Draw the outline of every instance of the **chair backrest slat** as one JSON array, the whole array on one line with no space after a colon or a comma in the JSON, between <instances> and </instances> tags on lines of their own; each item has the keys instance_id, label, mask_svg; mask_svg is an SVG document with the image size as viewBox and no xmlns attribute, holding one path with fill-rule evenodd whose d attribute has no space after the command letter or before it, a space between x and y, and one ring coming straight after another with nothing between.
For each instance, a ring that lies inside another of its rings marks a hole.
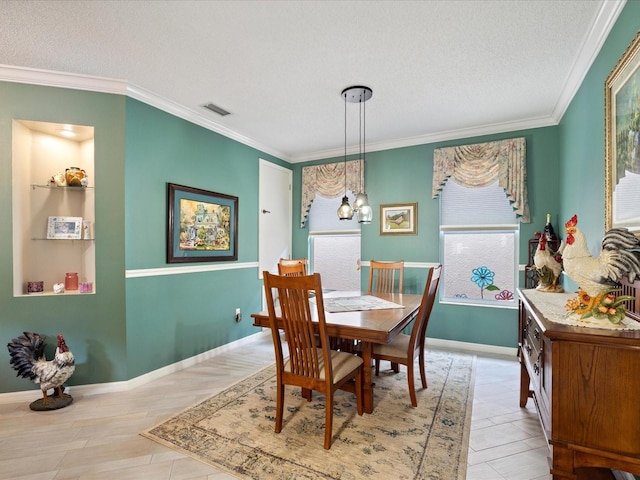
<instances>
[{"instance_id":1,"label":"chair backrest slat","mask_svg":"<svg viewBox=\"0 0 640 480\"><path fill-rule=\"evenodd\" d=\"M368 284L368 293L403 293L404 261L386 262L371 260L370 264ZM396 276L398 279L398 288L396 292Z\"/></svg>"},{"instance_id":2,"label":"chair backrest slat","mask_svg":"<svg viewBox=\"0 0 640 480\"><path fill-rule=\"evenodd\" d=\"M416 350L420 345L420 348L424 348L427 327L432 309L434 305L442 269L442 264L435 267L430 267L426 283L418 313L414 322L411 333L409 344L409 353Z\"/></svg>"}]
</instances>

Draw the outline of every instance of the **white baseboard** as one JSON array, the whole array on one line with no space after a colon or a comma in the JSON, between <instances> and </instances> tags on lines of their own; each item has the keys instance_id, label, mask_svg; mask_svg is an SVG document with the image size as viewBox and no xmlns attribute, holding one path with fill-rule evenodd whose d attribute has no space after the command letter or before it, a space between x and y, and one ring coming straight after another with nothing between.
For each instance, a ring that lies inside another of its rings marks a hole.
<instances>
[{"instance_id":1,"label":"white baseboard","mask_svg":"<svg viewBox=\"0 0 640 480\"><path fill-rule=\"evenodd\" d=\"M256 335L270 335L270 330L264 330L255 334L243 338L173 364L163 367L127 381L71 386L66 388L65 392L76 394L80 396L127 391L133 388L143 385L160 378L168 374L176 372L222 354L234 347L252 342ZM31 402L41 397L40 390L31 390L27 391L13 392L0 394L0 404L18 403Z\"/></svg>"},{"instance_id":2,"label":"white baseboard","mask_svg":"<svg viewBox=\"0 0 640 480\"><path fill-rule=\"evenodd\" d=\"M517 353L517 348L513 347L507 347L456 341L426 337L426 346L434 348L442 349L463 351L471 353L480 353L485 354L516 357Z\"/></svg>"},{"instance_id":3,"label":"white baseboard","mask_svg":"<svg viewBox=\"0 0 640 480\"><path fill-rule=\"evenodd\" d=\"M269 329L263 329L262 331L183 360L126 381L97 384L80 385L67 387L66 392L82 396L127 391L131 389L151 382L171 373L176 372L222 354L234 347L252 342L256 335L270 335ZM517 348L495 346L473 343L439 339L427 337L426 345L433 348L463 351L471 353L479 353L495 355L503 355L515 357ZM31 402L40 398L40 391L34 390L0 394L0 404ZM627 480L622 476L619 480ZM635 480L632 475L629 480Z\"/></svg>"}]
</instances>

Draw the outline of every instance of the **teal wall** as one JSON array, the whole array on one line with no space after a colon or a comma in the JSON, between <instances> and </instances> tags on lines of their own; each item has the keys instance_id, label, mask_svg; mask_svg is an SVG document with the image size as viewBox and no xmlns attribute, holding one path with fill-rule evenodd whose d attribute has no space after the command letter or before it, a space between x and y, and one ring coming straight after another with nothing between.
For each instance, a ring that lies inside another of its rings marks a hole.
<instances>
[{"instance_id":1,"label":"teal wall","mask_svg":"<svg viewBox=\"0 0 640 480\"><path fill-rule=\"evenodd\" d=\"M598 256L605 229L604 211L605 199L605 145L604 86L607 77L640 28L640 1L628 1L572 102L559 125L561 142L559 151L561 184L560 189L560 197L562 224L571 218L574 214L578 214L578 226L585 233L591 253ZM574 282L567 279L564 283L565 288L573 290L577 288ZM557 233L565 233L563 228Z\"/></svg>"},{"instance_id":2,"label":"teal wall","mask_svg":"<svg viewBox=\"0 0 640 480\"><path fill-rule=\"evenodd\" d=\"M49 345L48 358L52 358L57 334L62 332L76 359L76 369L70 384L87 384L128 379L124 274L124 218L125 206L124 183L125 145L124 126L126 98L122 96L29 85L0 82L0 246L0 337L4 345L24 331L34 331L47 336ZM96 237L96 284L98 293L94 295L24 297L13 297L12 206L12 183L11 179L12 159L12 119L91 125L95 127L95 179ZM0 392L33 390L36 386L29 381L18 377L10 367L7 348L0 349Z\"/></svg>"},{"instance_id":3,"label":"teal wall","mask_svg":"<svg viewBox=\"0 0 640 480\"><path fill-rule=\"evenodd\" d=\"M484 142L524 136L527 146L527 168L529 196L532 224L522 224L520 239L520 264L527 264L527 243L536 230L543 230L547 212L557 219L559 208L558 131L557 127L550 127L409 147L368 153L366 158L365 185L374 214L372 224L362 226L361 255L363 260L393 260L402 259L406 262L435 263L439 261L439 200L431 198L433 162L433 153L436 148L462 144ZM511 309L435 304L427 336L442 339L509 347L517 347L517 310ZM380 236L379 231L379 204L418 202L418 234L409 236ZM307 256L308 228L299 229L300 201L299 189L302 167L311 164L342 161L343 157L294 165L294 256ZM405 272L405 291L417 293L422 291L426 278L426 268L407 268ZM366 287L368 268L364 267L361 273L361 284Z\"/></svg>"},{"instance_id":4,"label":"teal wall","mask_svg":"<svg viewBox=\"0 0 640 480\"><path fill-rule=\"evenodd\" d=\"M258 262L258 181L259 157L283 165L281 161L254 149L137 101L129 99L127 103L125 193L126 270L172 268L166 264L167 183L174 183L230 195L238 196L238 263ZM261 310L262 285L258 278L257 266L249 268L174 275L159 275L126 279L127 356L129 365L129 377L134 377L255 333L250 314ZM236 307L243 311L243 320L237 324L234 319Z\"/></svg>"}]
</instances>

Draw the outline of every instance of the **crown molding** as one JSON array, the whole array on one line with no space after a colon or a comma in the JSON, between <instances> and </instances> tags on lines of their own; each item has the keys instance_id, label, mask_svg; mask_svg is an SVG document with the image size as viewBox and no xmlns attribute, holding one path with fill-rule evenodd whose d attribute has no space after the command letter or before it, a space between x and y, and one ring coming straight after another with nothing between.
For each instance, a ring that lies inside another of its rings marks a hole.
<instances>
[{"instance_id":1,"label":"crown molding","mask_svg":"<svg viewBox=\"0 0 640 480\"><path fill-rule=\"evenodd\" d=\"M627 0L617 0L611 1L603 2L590 31L587 34L577 57L564 84L558 101L553 111L552 116L558 124L561 120L596 58L625 5Z\"/></svg>"},{"instance_id":2,"label":"crown molding","mask_svg":"<svg viewBox=\"0 0 640 480\"><path fill-rule=\"evenodd\" d=\"M540 117L510 122L497 123L483 126L422 135L387 141L367 144L367 153L386 150L460 139L492 134L507 133L513 131L552 126L559 124L552 116ZM344 156L344 148L326 150L297 156L291 160L291 163L298 163ZM358 147L347 149L347 155L358 154Z\"/></svg>"},{"instance_id":3,"label":"crown molding","mask_svg":"<svg viewBox=\"0 0 640 480\"><path fill-rule=\"evenodd\" d=\"M47 70L19 67L7 65L0 65L0 81L12 82L71 89L126 95L126 81L122 80L76 74L51 71Z\"/></svg>"},{"instance_id":4,"label":"crown molding","mask_svg":"<svg viewBox=\"0 0 640 480\"><path fill-rule=\"evenodd\" d=\"M221 135L285 161L292 162L289 156L228 128L214 122L196 110L183 106L126 81L101 77L5 65L0 65L0 81L12 82L71 89L124 95L142 102Z\"/></svg>"}]
</instances>

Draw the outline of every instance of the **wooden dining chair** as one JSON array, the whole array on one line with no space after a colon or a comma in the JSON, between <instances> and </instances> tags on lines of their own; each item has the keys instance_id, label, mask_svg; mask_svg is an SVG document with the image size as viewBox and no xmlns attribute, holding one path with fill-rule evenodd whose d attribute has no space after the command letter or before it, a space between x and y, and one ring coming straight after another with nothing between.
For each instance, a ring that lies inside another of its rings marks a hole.
<instances>
[{"instance_id":1,"label":"wooden dining chair","mask_svg":"<svg viewBox=\"0 0 640 480\"><path fill-rule=\"evenodd\" d=\"M278 263L278 274L286 276L302 276L307 274L306 265L299 261L295 263Z\"/></svg>"},{"instance_id":2,"label":"wooden dining chair","mask_svg":"<svg viewBox=\"0 0 640 480\"><path fill-rule=\"evenodd\" d=\"M276 360L277 386L275 432L279 433L282 429L285 385L290 385L318 391L325 395L325 428L324 449L330 449L332 441L333 401L335 391L352 381L356 397L357 415L363 414L363 397L362 388L363 362L361 358L349 353L331 350L326 329L320 274L305 276L278 276L265 271L263 277ZM280 329L283 330L289 353L288 359L284 358ZM274 294L273 289L277 291L281 311L280 318L276 317ZM316 326L319 331L321 347L316 347L315 334ZM309 293L315 294L315 301L309 302Z\"/></svg>"},{"instance_id":3,"label":"wooden dining chair","mask_svg":"<svg viewBox=\"0 0 640 480\"><path fill-rule=\"evenodd\" d=\"M404 260L391 262L370 260L368 284L368 293L403 293ZM397 285L398 289L396 291L396 276L398 280Z\"/></svg>"},{"instance_id":4,"label":"wooden dining chair","mask_svg":"<svg viewBox=\"0 0 640 480\"><path fill-rule=\"evenodd\" d=\"M398 365L405 365L407 369L408 384L411 402L413 407L417 407L417 401L414 382L414 361L417 355L419 359L420 375L423 388L427 388L427 384L425 368L425 356L424 349L427 326L436 297L442 266L438 265L429 269L425 288L419 309L409 336L402 333L398 335L388 344L374 344L372 350L372 357L375 361L375 375L379 375L380 360L391 361L394 371L398 372Z\"/></svg>"},{"instance_id":5,"label":"wooden dining chair","mask_svg":"<svg viewBox=\"0 0 640 480\"><path fill-rule=\"evenodd\" d=\"M284 258L280 258L278 265L289 266L294 265L298 265L296 264L301 263L303 266L304 271L303 275L308 275L308 258L288 259Z\"/></svg>"}]
</instances>

